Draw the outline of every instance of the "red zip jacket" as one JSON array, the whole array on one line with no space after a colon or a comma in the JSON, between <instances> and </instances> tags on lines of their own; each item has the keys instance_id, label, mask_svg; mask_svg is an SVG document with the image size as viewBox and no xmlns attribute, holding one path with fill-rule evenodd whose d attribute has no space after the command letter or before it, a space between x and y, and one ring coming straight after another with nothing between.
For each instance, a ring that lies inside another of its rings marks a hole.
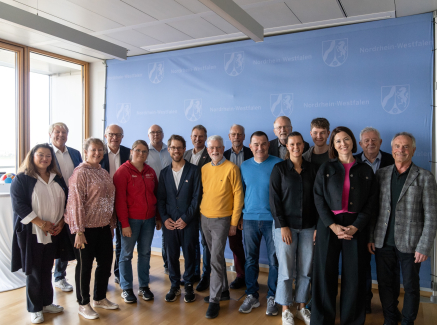
<instances>
[{"instance_id":1,"label":"red zip jacket","mask_svg":"<svg viewBox=\"0 0 437 325\"><path fill-rule=\"evenodd\" d=\"M144 167L141 173L128 161L119 167L114 175L113 180L116 189L115 202L115 207L118 219L124 229L129 226L128 218L143 220L152 218L156 215L159 220L160 218L157 214L156 206L157 202L156 196L158 185L158 180L155 171L148 165L144 163Z\"/></svg>"}]
</instances>

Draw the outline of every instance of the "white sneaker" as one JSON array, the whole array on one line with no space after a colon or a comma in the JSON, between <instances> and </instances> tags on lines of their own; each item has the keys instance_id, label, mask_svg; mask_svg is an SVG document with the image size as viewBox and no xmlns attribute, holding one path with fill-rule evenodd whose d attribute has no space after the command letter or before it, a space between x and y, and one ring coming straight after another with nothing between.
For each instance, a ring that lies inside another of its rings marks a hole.
<instances>
[{"instance_id":1,"label":"white sneaker","mask_svg":"<svg viewBox=\"0 0 437 325\"><path fill-rule=\"evenodd\" d=\"M62 291L69 292L73 290L73 286L68 283L65 278L58 281L55 281L55 287L60 288Z\"/></svg>"},{"instance_id":2,"label":"white sneaker","mask_svg":"<svg viewBox=\"0 0 437 325\"><path fill-rule=\"evenodd\" d=\"M307 309L305 308L303 308L297 311L297 318L298 318L304 321L306 325L310 325L311 312Z\"/></svg>"},{"instance_id":3,"label":"white sneaker","mask_svg":"<svg viewBox=\"0 0 437 325\"><path fill-rule=\"evenodd\" d=\"M64 309L63 307L55 304L51 304L47 306L42 307L44 308L43 309L42 313L59 313L63 311Z\"/></svg>"},{"instance_id":4,"label":"white sneaker","mask_svg":"<svg viewBox=\"0 0 437 325\"><path fill-rule=\"evenodd\" d=\"M288 309L283 312L282 313L282 324L285 325L294 325L294 319L293 315L289 309Z\"/></svg>"},{"instance_id":5,"label":"white sneaker","mask_svg":"<svg viewBox=\"0 0 437 325\"><path fill-rule=\"evenodd\" d=\"M35 324L41 323L44 322L44 317L42 311L39 312L31 313L30 312L31 316L31 322Z\"/></svg>"}]
</instances>

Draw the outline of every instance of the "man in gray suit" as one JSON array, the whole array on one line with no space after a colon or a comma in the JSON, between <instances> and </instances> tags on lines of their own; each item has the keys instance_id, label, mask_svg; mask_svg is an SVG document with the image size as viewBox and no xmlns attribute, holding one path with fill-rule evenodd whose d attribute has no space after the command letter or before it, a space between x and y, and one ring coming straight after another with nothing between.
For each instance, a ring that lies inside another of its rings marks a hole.
<instances>
[{"instance_id":1,"label":"man in gray suit","mask_svg":"<svg viewBox=\"0 0 437 325\"><path fill-rule=\"evenodd\" d=\"M397 325L397 309L400 286L400 266L402 269L403 283L405 291L402 315L402 325L413 324L418 312L420 297L419 271L421 263L427 260L432 250L437 227L437 186L434 176L428 171L417 166L411 161L416 149L416 143L413 135L402 131L394 136L392 142L392 154L396 164L378 170L376 174L379 187L379 213L371 219L369 242L368 246L370 253L375 254L379 292L386 325Z\"/></svg>"}]
</instances>

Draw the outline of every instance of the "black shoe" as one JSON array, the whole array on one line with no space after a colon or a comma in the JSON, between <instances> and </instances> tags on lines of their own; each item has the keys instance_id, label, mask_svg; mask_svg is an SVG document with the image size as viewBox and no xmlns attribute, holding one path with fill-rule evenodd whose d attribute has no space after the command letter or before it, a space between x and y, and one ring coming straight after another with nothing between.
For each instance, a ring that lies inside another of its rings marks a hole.
<instances>
[{"instance_id":1,"label":"black shoe","mask_svg":"<svg viewBox=\"0 0 437 325\"><path fill-rule=\"evenodd\" d=\"M181 293L180 289L178 288L173 288L173 286L167 294L166 293L165 301L170 302L172 302L176 300L177 298Z\"/></svg>"},{"instance_id":2,"label":"black shoe","mask_svg":"<svg viewBox=\"0 0 437 325\"><path fill-rule=\"evenodd\" d=\"M120 284L120 282L119 277L114 276L116 277L114 277L114 281L116 284Z\"/></svg>"},{"instance_id":3,"label":"black shoe","mask_svg":"<svg viewBox=\"0 0 437 325\"><path fill-rule=\"evenodd\" d=\"M182 278L180 281L180 286L185 286L185 282Z\"/></svg>"},{"instance_id":4,"label":"black shoe","mask_svg":"<svg viewBox=\"0 0 437 325\"><path fill-rule=\"evenodd\" d=\"M193 282L191 283L199 282L201 280L201 276L199 275L195 275L193 276L191 281Z\"/></svg>"},{"instance_id":5,"label":"black shoe","mask_svg":"<svg viewBox=\"0 0 437 325\"><path fill-rule=\"evenodd\" d=\"M132 289L126 289L125 291L124 289L121 295L121 296L127 304L128 303L133 303L137 302L137 299L135 295L134 294Z\"/></svg>"},{"instance_id":6,"label":"black shoe","mask_svg":"<svg viewBox=\"0 0 437 325\"><path fill-rule=\"evenodd\" d=\"M371 304L371 300L367 301L366 300L365 310L366 314L370 314L372 313Z\"/></svg>"},{"instance_id":7,"label":"black shoe","mask_svg":"<svg viewBox=\"0 0 437 325\"><path fill-rule=\"evenodd\" d=\"M229 290L226 290L221 293L220 301L223 301L230 300L230 295ZM204 299L205 302L209 303L209 300L210 296L206 296Z\"/></svg>"},{"instance_id":8,"label":"black shoe","mask_svg":"<svg viewBox=\"0 0 437 325\"><path fill-rule=\"evenodd\" d=\"M184 301L188 303L196 300L196 296L194 292L193 285L191 284L186 284L185 287L185 292Z\"/></svg>"},{"instance_id":9,"label":"black shoe","mask_svg":"<svg viewBox=\"0 0 437 325\"><path fill-rule=\"evenodd\" d=\"M211 319L216 318L218 316L220 308L220 305L217 303L209 303L209 306L206 313L206 318Z\"/></svg>"},{"instance_id":10,"label":"black shoe","mask_svg":"<svg viewBox=\"0 0 437 325\"><path fill-rule=\"evenodd\" d=\"M233 289L239 289L246 285L245 283L245 279L243 278L238 277L230 284L230 288Z\"/></svg>"},{"instance_id":11,"label":"black shoe","mask_svg":"<svg viewBox=\"0 0 437 325\"><path fill-rule=\"evenodd\" d=\"M207 290L210 284L210 278L208 277L203 276L198 284L196 288L196 291L202 291Z\"/></svg>"},{"instance_id":12,"label":"black shoe","mask_svg":"<svg viewBox=\"0 0 437 325\"><path fill-rule=\"evenodd\" d=\"M154 299L154 296L152 292L151 292L149 287L140 287L138 293L139 296L142 296L142 299L147 301L150 300Z\"/></svg>"}]
</instances>

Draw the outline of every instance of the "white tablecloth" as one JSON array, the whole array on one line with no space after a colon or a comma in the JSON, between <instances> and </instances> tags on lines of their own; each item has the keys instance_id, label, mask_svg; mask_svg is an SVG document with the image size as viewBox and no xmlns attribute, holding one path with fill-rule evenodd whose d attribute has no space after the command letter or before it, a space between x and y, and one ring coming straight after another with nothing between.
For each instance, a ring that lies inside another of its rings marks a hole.
<instances>
[{"instance_id":1,"label":"white tablecloth","mask_svg":"<svg viewBox=\"0 0 437 325\"><path fill-rule=\"evenodd\" d=\"M0 292L21 288L26 285L26 276L21 270L13 273L10 271L11 265L11 255L13 232L13 217L11 201L9 192L10 184L0 184Z\"/></svg>"}]
</instances>

